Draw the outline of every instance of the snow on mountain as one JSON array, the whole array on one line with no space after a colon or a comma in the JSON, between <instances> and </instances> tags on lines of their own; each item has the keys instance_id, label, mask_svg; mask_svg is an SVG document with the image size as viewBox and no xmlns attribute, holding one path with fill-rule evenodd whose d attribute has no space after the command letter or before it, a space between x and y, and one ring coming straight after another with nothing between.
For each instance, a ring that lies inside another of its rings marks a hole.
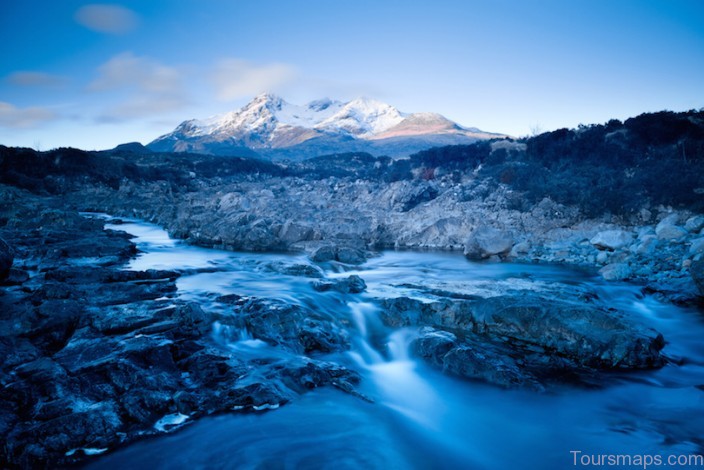
<instances>
[{"instance_id":1,"label":"snow on mountain","mask_svg":"<svg viewBox=\"0 0 704 470\"><path fill-rule=\"evenodd\" d=\"M295 149L302 148L306 156L315 155L318 148L322 151L332 148L341 151L370 151L380 146L371 142L388 141L383 147L386 152L401 139L413 138L413 148L434 146L436 142L465 143L482 138L498 137L497 134L484 133L476 129L466 129L438 114L430 113L405 114L389 104L367 98L358 98L346 103L328 99L316 100L302 106L289 103L275 95L266 93L257 96L241 109L200 120L194 119L182 122L174 131L158 138L147 146L154 151L183 151L222 154L233 154L234 150L249 149L261 154L270 154L278 149L286 149L286 155L295 154ZM440 141L436 136L444 136ZM428 144L424 144L425 136Z\"/></svg>"}]
</instances>

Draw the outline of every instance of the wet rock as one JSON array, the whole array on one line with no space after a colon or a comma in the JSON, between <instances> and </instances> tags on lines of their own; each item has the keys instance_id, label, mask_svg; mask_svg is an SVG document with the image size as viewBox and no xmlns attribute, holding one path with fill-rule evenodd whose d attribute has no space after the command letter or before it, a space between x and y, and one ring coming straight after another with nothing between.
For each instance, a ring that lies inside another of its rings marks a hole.
<instances>
[{"instance_id":1,"label":"wet rock","mask_svg":"<svg viewBox=\"0 0 704 470\"><path fill-rule=\"evenodd\" d=\"M356 275L351 275L349 277L331 282L332 281L318 281L313 283L313 288L317 291L321 292L333 290L343 293L350 293L354 294L364 292L367 286L363 279Z\"/></svg>"},{"instance_id":2,"label":"wet rock","mask_svg":"<svg viewBox=\"0 0 704 470\"><path fill-rule=\"evenodd\" d=\"M338 249L336 254L336 258L339 262L347 264L358 265L364 263L366 259L365 253L360 249L355 248L346 246L343 246Z\"/></svg>"},{"instance_id":3,"label":"wet rock","mask_svg":"<svg viewBox=\"0 0 704 470\"><path fill-rule=\"evenodd\" d=\"M10 273L10 269L13 263L13 254L11 249L7 243L4 240L0 239L0 282L6 279Z\"/></svg>"},{"instance_id":4,"label":"wet rock","mask_svg":"<svg viewBox=\"0 0 704 470\"><path fill-rule=\"evenodd\" d=\"M487 226L481 226L473 230L465 243L464 254L468 259L475 260L487 259L494 255L503 255L509 253L513 245L513 239L509 232L491 227Z\"/></svg>"},{"instance_id":5,"label":"wet rock","mask_svg":"<svg viewBox=\"0 0 704 470\"><path fill-rule=\"evenodd\" d=\"M419 354L445 370L464 376L479 378L504 386L514 385L533 387L534 377L551 375L555 371L569 371L654 368L663 365L664 361L660 355L665 340L657 332L644 330L621 317L617 313L524 293L516 296L503 296L474 300L455 300L445 299L427 303L403 297L384 301L381 317L385 324L395 327L410 326L428 326L444 332L431 331L416 341ZM481 350L497 368L501 363L502 376L492 376L478 365L461 369L463 359L473 363L481 362ZM437 358L461 346L455 353L452 366ZM527 372L517 375L514 361L505 358L520 358Z\"/></svg>"},{"instance_id":6,"label":"wet rock","mask_svg":"<svg viewBox=\"0 0 704 470\"><path fill-rule=\"evenodd\" d=\"M311 260L317 262L325 262L335 260L337 252L336 247L327 244L319 247L312 252L310 256Z\"/></svg>"},{"instance_id":7,"label":"wet rock","mask_svg":"<svg viewBox=\"0 0 704 470\"><path fill-rule=\"evenodd\" d=\"M600 250L605 250L614 251L628 245L632 242L633 238L631 233L621 230L608 230L600 232L591 239L590 243Z\"/></svg>"},{"instance_id":8,"label":"wet rock","mask_svg":"<svg viewBox=\"0 0 704 470\"><path fill-rule=\"evenodd\" d=\"M247 330L253 337L274 345L278 345L298 353L327 352L342 350L349 348L349 339L346 331L337 318L329 318L304 307L271 300L252 299L244 304L239 312Z\"/></svg>"},{"instance_id":9,"label":"wet rock","mask_svg":"<svg viewBox=\"0 0 704 470\"><path fill-rule=\"evenodd\" d=\"M368 256L366 252L359 248L344 245L340 246L328 244L324 244L315 249L310 255L311 261L319 262L338 261L345 264L359 265L365 262Z\"/></svg>"},{"instance_id":10,"label":"wet rock","mask_svg":"<svg viewBox=\"0 0 704 470\"><path fill-rule=\"evenodd\" d=\"M612 263L603 267L599 272L604 279L608 281L622 281L628 279L632 276L632 270L627 263Z\"/></svg>"}]
</instances>

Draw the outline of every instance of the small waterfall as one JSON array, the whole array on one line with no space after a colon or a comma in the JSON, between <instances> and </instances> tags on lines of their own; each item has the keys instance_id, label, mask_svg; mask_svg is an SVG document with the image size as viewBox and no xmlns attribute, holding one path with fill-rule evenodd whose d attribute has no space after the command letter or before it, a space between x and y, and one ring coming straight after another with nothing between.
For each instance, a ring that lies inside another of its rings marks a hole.
<instances>
[{"instance_id":1,"label":"small waterfall","mask_svg":"<svg viewBox=\"0 0 704 470\"><path fill-rule=\"evenodd\" d=\"M440 397L428 382L418 372L418 364L409 354L410 345L417 334L416 330L406 328L391 332L386 338L386 355L372 347L371 335L380 325L377 315L379 308L372 303L352 302L348 304L352 313L352 319L360 334L355 343L358 349L349 353L360 367L368 372L379 394L381 403L426 428L435 429L438 425L431 419L445 408Z\"/></svg>"},{"instance_id":2,"label":"small waterfall","mask_svg":"<svg viewBox=\"0 0 704 470\"><path fill-rule=\"evenodd\" d=\"M266 342L254 338L249 332L246 327L237 327L230 325L224 325L217 321L213 323L212 329L213 329L212 335L214 340L219 344L228 348L237 350L258 348L262 348L267 346Z\"/></svg>"}]
</instances>

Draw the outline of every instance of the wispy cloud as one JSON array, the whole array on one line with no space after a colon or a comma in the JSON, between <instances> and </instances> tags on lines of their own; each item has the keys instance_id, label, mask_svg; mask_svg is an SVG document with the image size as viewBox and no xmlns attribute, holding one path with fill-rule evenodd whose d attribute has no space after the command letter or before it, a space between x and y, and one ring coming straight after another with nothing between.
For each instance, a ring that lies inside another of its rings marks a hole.
<instances>
[{"instance_id":1,"label":"wispy cloud","mask_svg":"<svg viewBox=\"0 0 704 470\"><path fill-rule=\"evenodd\" d=\"M270 91L293 80L297 74L295 68L288 64L278 63L260 65L239 59L224 59L218 63L212 76L212 81L216 88L217 98L223 101L229 101L252 96L265 91Z\"/></svg>"},{"instance_id":2,"label":"wispy cloud","mask_svg":"<svg viewBox=\"0 0 704 470\"><path fill-rule=\"evenodd\" d=\"M12 73L5 78L5 81L13 85L25 87L53 87L61 85L67 80L63 77L42 72L26 71L17 71Z\"/></svg>"},{"instance_id":3,"label":"wispy cloud","mask_svg":"<svg viewBox=\"0 0 704 470\"><path fill-rule=\"evenodd\" d=\"M77 10L74 16L75 20L84 27L97 32L109 34L125 34L135 29L139 22L139 18L135 12L122 6L114 4L88 4Z\"/></svg>"},{"instance_id":4,"label":"wispy cloud","mask_svg":"<svg viewBox=\"0 0 704 470\"><path fill-rule=\"evenodd\" d=\"M128 52L117 55L98 68L99 76L88 86L88 90L95 92L117 91L122 90L128 93L126 98L119 104L102 116L101 120L117 120L153 116L180 109L188 105L189 101L187 92L182 82L182 74L177 68L168 66L147 57L140 57Z\"/></svg>"},{"instance_id":5,"label":"wispy cloud","mask_svg":"<svg viewBox=\"0 0 704 470\"><path fill-rule=\"evenodd\" d=\"M54 112L46 108L40 107L33 107L19 108L7 102L0 102L0 126L15 129L22 129L35 128L47 122L57 119L58 115Z\"/></svg>"}]
</instances>

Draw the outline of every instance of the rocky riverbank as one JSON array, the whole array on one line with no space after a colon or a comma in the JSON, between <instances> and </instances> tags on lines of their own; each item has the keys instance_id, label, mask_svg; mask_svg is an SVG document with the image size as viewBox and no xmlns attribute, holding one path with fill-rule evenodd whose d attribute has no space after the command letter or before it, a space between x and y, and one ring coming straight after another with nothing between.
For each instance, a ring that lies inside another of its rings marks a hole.
<instances>
[{"instance_id":1,"label":"rocky riverbank","mask_svg":"<svg viewBox=\"0 0 704 470\"><path fill-rule=\"evenodd\" d=\"M317 261L337 258L344 262L358 263L382 249L444 250L463 251L468 258L477 260L551 263L590 267L598 271L606 280L619 281L627 280L646 284L671 300L680 303L694 303L698 292L690 274L690 265L704 256L704 215L664 207L650 210L644 209L630 217L604 216L594 219L586 218L576 209L545 199L532 206L514 208L517 195L504 185L489 189L487 182L469 177L458 183L441 176L430 182L382 182L348 178L311 179L271 177L249 178L215 184L202 182L194 192L170 192L163 184L137 184L126 182L116 191L98 187L87 190L73 204L80 210L90 209L143 218L164 226L174 236L202 246L249 251L306 251Z\"/></svg>"},{"instance_id":2,"label":"rocky riverbank","mask_svg":"<svg viewBox=\"0 0 704 470\"><path fill-rule=\"evenodd\" d=\"M1 466L29 468L64 466L144 436L163 433L199 416L236 409L264 409L279 406L305 391L328 383L353 394L359 375L343 366L316 359L316 353L347 348L343 331L329 322L320 322L304 311L293 312L256 299L233 301L232 308L241 309L251 330L264 339L275 341L299 354L277 362L254 364L213 340L213 325L232 323L232 316L203 311L199 305L178 299L175 282L181 273L170 271L123 271L123 263L136 254L135 246L123 232L103 231L104 221L87 219L63 208L61 199L36 197L26 192L4 188L1 196L11 204L3 207L0 252L6 278L0 283L0 387L0 435L4 443L0 453ZM294 312L299 321L290 322ZM11 256L15 262L9 270Z\"/></svg>"}]
</instances>

